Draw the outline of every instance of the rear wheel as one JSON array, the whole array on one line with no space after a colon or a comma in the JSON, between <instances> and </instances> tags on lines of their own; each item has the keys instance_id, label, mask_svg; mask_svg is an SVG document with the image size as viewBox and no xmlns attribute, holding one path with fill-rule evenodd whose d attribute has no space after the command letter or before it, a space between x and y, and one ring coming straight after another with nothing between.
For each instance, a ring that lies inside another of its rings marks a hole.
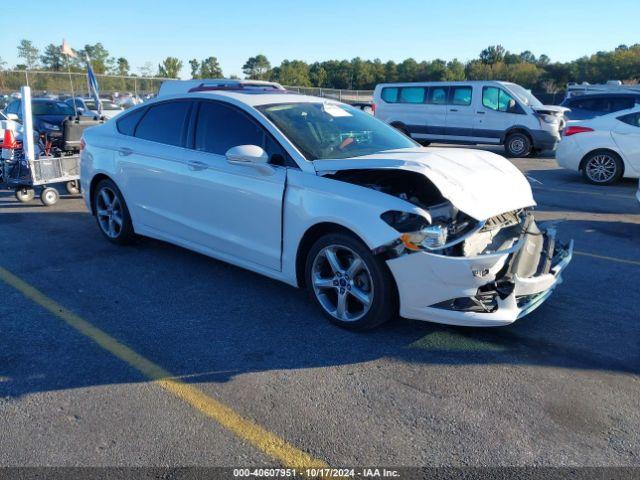
<instances>
[{"instance_id":1,"label":"rear wheel","mask_svg":"<svg viewBox=\"0 0 640 480\"><path fill-rule=\"evenodd\" d=\"M368 248L359 239L344 233L326 234L316 241L309 252L306 263L305 276L307 287L313 299L319 306L326 317L335 324L348 329L360 330L372 328L392 318L396 310L396 295L394 281L386 266L381 260L373 256Z\"/></svg>"},{"instance_id":2,"label":"rear wheel","mask_svg":"<svg viewBox=\"0 0 640 480\"><path fill-rule=\"evenodd\" d=\"M612 152L606 151L596 151L588 155L585 159L583 163L582 173L585 179L590 183L600 185L609 185L618 181L623 176L623 165L622 161L618 155Z\"/></svg>"},{"instance_id":3,"label":"rear wheel","mask_svg":"<svg viewBox=\"0 0 640 480\"><path fill-rule=\"evenodd\" d=\"M22 203L27 203L34 199L35 197L35 193L34 189L29 188L25 187L20 188L16 189L15 194L16 199Z\"/></svg>"},{"instance_id":4,"label":"rear wheel","mask_svg":"<svg viewBox=\"0 0 640 480\"><path fill-rule=\"evenodd\" d=\"M72 181L70 181L66 183L66 189L68 193L72 195L76 195L80 194L80 189L79 182L76 180Z\"/></svg>"},{"instance_id":5,"label":"rear wheel","mask_svg":"<svg viewBox=\"0 0 640 480\"><path fill-rule=\"evenodd\" d=\"M124 245L130 243L134 240L135 236L131 219L125 202L121 193L113 181L105 179L98 183L95 189L93 198L98 226L105 237L111 242L120 245Z\"/></svg>"},{"instance_id":6,"label":"rear wheel","mask_svg":"<svg viewBox=\"0 0 640 480\"><path fill-rule=\"evenodd\" d=\"M505 141L505 148L506 154L510 157L526 157L531 154L532 148L532 142L526 134L518 132L516 132L508 135Z\"/></svg>"}]
</instances>

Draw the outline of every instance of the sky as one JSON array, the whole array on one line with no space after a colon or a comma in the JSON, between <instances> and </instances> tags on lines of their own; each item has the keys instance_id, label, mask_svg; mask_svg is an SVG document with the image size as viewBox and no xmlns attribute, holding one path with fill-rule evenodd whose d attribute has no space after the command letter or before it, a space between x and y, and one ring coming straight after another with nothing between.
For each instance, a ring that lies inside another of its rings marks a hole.
<instances>
[{"instance_id":1,"label":"sky","mask_svg":"<svg viewBox=\"0 0 640 480\"><path fill-rule=\"evenodd\" d=\"M12 68L18 62L16 47L20 39L26 38L42 49L49 43L60 44L65 37L72 48L80 49L87 43L101 42L113 56L127 58L134 73L147 62L152 62L155 70L165 56L176 56L184 62L181 78L189 78L188 59L216 56L226 76L235 75L242 76L242 66L248 57L263 53L275 66L285 59L298 59L310 62L334 59L362 58L401 61L411 56L417 60L449 59L470 60L488 45L500 44L512 52L531 51L537 56L544 53L554 61L567 61L602 50L610 50L621 44L639 43L640 0L582 0L578 2L555 0L458 0L450 2L435 2L412 0L312 1L269 0L214 1L198 0L110 0L103 2L87 0L23 0L7 2L2 9L3 26L0 30L0 57Z\"/></svg>"}]
</instances>

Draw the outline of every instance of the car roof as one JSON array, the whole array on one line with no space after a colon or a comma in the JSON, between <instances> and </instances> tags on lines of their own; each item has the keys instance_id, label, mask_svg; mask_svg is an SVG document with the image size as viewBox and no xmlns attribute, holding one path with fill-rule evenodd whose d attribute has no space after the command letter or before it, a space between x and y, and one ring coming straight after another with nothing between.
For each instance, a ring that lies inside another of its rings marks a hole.
<instances>
[{"instance_id":1,"label":"car roof","mask_svg":"<svg viewBox=\"0 0 640 480\"><path fill-rule=\"evenodd\" d=\"M612 98L610 97L623 98L632 98L636 99L640 98L640 94L636 93L630 93L626 92L622 93L615 93L599 93L578 95L574 95L566 99L566 101L582 100L587 99Z\"/></svg>"},{"instance_id":2,"label":"car roof","mask_svg":"<svg viewBox=\"0 0 640 480\"><path fill-rule=\"evenodd\" d=\"M152 100L141 105L149 105L171 99L197 98L202 99L216 99L242 103L254 107L273 104L294 103L334 103L338 104L342 102L332 99L303 95L288 91L282 91L277 93L236 91L220 90L214 90L210 91L201 91L172 95L159 96Z\"/></svg>"}]
</instances>

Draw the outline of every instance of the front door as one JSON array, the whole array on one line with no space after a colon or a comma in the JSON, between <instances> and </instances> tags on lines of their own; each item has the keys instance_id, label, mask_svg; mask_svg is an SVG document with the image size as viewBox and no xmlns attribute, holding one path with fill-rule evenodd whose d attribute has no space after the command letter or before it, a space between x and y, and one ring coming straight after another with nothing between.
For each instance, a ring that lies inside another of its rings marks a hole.
<instances>
[{"instance_id":1,"label":"front door","mask_svg":"<svg viewBox=\"0 0 640 480\"><path fill-rule=\"evenodd\" d=\"M183 191L181 199L187 220L185 227L186 241L213 251L224 257L250 263L275 270L280 270L282 219L282 205L287 170L284 166L274 165L267 171L250 166L230 164L224 154L232 147L243 145L256 145L265 149L272 159L277 154L282 158L285 154L280 145L248 114L238 108L218 102L202 100L199 105L195 124L192 148L185 157L190 180L189 187Z\"/></svg>"}]
</instances>

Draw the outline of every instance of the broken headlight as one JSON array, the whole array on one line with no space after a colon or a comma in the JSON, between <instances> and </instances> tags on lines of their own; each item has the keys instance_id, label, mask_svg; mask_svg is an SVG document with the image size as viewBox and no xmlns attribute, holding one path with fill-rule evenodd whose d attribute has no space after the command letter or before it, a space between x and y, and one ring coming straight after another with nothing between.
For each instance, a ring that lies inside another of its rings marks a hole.
<instances>
[{"instance_id":1,"label":"broken headlight","mask_svg":"<svg viewBox=\"0 0 640 480\"><path fill-rule=\"evenodd\" d=\"M432 222L418 214L395 211L388 211L381 215L382 219L389 225L401 233L400 240L407 249L413 251L426 250L435 251L450 247L462 242L471 234L482 228L485 222L479 222L463 213L458 211L452 218L446 219L437 218Z\"/></svg>"}]
</instances>

